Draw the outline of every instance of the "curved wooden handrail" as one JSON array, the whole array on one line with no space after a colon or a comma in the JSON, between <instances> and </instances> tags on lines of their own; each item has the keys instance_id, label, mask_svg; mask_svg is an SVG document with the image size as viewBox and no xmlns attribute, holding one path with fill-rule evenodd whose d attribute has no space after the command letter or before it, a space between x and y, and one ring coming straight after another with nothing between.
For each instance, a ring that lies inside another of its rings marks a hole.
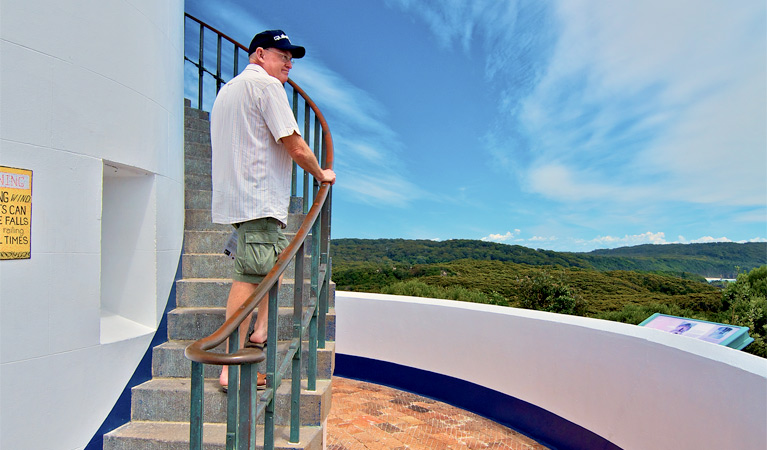
<instances>
[{"instance_id":1,"label":"curved wooden handrail","mask_svg":"<svg viewBox=\"0 0 767 450\"><path fill-rule=\"evenodd\" d=\"M244 348L230 354L213 352L209 351L222 343L238 329L249 315L256 309L261 301L268 300L268 293L275 285L308 236L322 209L329 196L330 183L322 183L315 197L312 205L294 238L280 255L271 271L267 274L257 288L224 324L207 337L198 340L186 347L185 354L188 359L205 364L228 365L238 365L261 362L265 355L260 350ZM304 99L305 103L315 114L321 126L324 148L324 158L320 163L324 169L333 169L333 146L332 137L326 120L314 101L293 80L288 79L289 84ZM185 16L216 33L247 52L247 48L221 32L185 12Z\"/></svg>"},{"instance_id":2,"label":"curved wooden handrail","mask_svg":"<svg viewBox=\"0 0 767 450\"><path fill-rule=\"evenodd\" d=\"M278 280L296 254L308 235L314 223L317 219L328 196L330 189L330 183L322 183L313 204L292 241L279 256L275 265L251 295L222 326L209 336L196 341L188 346L185 351L185 356L191 360L207 364L228 365L238 365L263 361L263 354L260 350L252 351L241 349L232 354L224 354L207 351L219 345L232 335L247 317L258 305L262 301L267 298L268 293Z\"/></svg>"},{"instance_id":3,"label":"curved wooden handrail","mask_svg":"<svg viewBox=\"0 0 767 450\"><path fill-rule=\"evenodd\" d=\"M209 25L205 23L193 16L185 12L184 17L188 18L209 29L218 35L219 35L242 49L247 51L247 48L224 33Z\"/></svg>"}]
</instances>

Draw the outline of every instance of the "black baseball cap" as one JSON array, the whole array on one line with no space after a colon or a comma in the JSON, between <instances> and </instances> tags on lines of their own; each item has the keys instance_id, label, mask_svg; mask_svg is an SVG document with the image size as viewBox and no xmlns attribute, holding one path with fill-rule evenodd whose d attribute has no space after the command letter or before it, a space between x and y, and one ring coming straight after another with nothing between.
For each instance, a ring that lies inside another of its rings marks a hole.
<instances>
[{"instance_id":1,"label":"black baseball cap","mask_svg":"<svg viewBox=\"0 0 767 450\"><path fill-rule=\"evenodd\" d=\"M250 44L248 52L249 55L255 52L257 48L274 48L291 52L292 58L296 59L301 58L305 55L305 49L304 47L292 45L288 36L281 30L269 30L256 34Z\"/></svg>"}]
</instances>

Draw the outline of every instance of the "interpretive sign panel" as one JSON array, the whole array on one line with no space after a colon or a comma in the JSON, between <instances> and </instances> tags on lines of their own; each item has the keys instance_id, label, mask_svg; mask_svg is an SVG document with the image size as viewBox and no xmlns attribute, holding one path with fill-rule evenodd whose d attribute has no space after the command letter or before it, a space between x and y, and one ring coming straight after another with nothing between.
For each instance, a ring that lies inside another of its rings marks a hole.
<instances>
[{"instance_id":1,"label":"interpretive sign panel","mask_svg":"<svg viewBox=\"0 0 767 450\"><path fill-rule=\"evenodd\" d=\"M697 339L738 349L744 348L754 340L748 334L749 328L738 326L672 316L656 313L638 325L664 331L675 334Z\"/></svg>"},{"instance_id":2,"label":"interpretive sign panel","mask_svg":"<svg viewBox=\"0 0 767 450\"><path fill-rule=\"evenodd\" d=\"M31 216L32 184L32 170L13 168L0 166L0 260L21 259L29 259L31 254Z\"/></svg>"}]
</instances>

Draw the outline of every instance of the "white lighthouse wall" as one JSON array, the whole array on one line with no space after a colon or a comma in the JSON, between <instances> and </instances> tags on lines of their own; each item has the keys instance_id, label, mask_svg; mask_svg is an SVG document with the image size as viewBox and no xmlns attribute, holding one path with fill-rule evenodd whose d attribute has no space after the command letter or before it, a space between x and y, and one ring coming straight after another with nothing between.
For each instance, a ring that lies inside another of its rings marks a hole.
<instances>
[{"instance_id":1,"label":"white lighthouse wall","mask_svg":"<svg viewBox=\"0 0 767 450\"><path fill-rule=\"evenodd\" d=\"M166 304L178 263L183 235L183 0L0 0L0 166L32 170L31 257L25 260L0 260L0 448L49 449L83 449L113 406L149 345Z\"/></svg>"}]
</instances>

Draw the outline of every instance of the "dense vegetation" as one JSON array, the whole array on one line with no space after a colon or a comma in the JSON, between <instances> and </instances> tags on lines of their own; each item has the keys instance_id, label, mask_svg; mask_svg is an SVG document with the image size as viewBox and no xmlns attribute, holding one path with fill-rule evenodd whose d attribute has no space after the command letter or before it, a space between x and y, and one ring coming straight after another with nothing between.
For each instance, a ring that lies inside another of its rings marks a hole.
<instances>
[{"instance_id":1,"label":"dense vegetation","mask_svg":"<svg viewBox=\"0 0 767 450\"><path fill-rule=\"evenodd\" d=\"M767 244L695 244L679 246L642 246L587 253L562 253L501 244L464 240L440 242L427 241L342 239L333 241L334 280L338 289L448 299L536 309L559 313L580 315L637 324L656 312L749 327L756 341L745 350L767 358ZM724 291L705 282L703 275L733 277L739 273L737 282L729 284ZM717 267L725 268L732 263L730 272L713 272Z\"/></svg>"},{"instance_id":2,"label":"dense vegetation","mask_svg":"<svg viewBox=\"0 0 767 450\"><path fill-rule=\"evenodd\" d=\"M559 252L473 240L451 240L445 241L386 239L369 240L363 239L334 239L333 244L334 262L344 265L356 262L391 264L395 263L411 265L441 263L463 259L506 261L537 266L555 266L588 268L602 271L621 270L660 272L679 274L687 273L707 277L735 278L739 270L749 270L767 263L767 243L725 243L646 245L580 253Z\"/></svg>"},{"instance_id":3,"label":"dense vegetation","mask_svg":"<svg viewBox=\"0 0 767 450\"><path fill-rule=\"evenodd\" d=\"M739 270L748 271L767 263L767 243L710 243L706 244L674 244L654 245L650 244L606 250L596 250L584 255L594 268L601 270L620 270L663 271L673 273L685 272L698 274L707 277L736 278Z\"/></svg>"},{"instance_id":4,"label":"dense vegetation","mask_svg":"<svg viewBox=\"0 0 767 450\"><path fill-rule=\"evenodd\" d=\"M441 263L463 259L508 261L533 265L557 265L577 267L589 267L589 263L577 254L561 253L545 250L538 250L516 245L509 245L473 240L454 240L442 241L391 239L368 240L362 239L336 239L332 241L334 260L338 260L343 264L354 262L424 264Z\"/></svg>"}]
</instances>

